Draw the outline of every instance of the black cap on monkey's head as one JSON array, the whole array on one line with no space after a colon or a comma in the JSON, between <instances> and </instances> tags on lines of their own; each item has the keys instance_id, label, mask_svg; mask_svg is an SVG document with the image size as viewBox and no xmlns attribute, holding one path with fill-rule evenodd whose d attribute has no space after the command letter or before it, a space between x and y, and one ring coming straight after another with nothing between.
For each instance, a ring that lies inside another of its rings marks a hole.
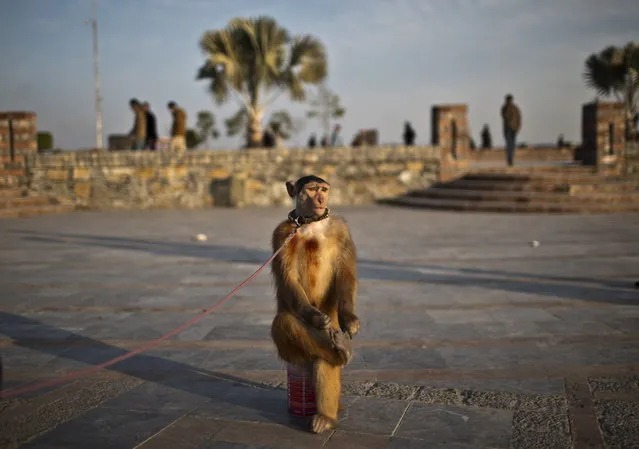
<instances>
[{"instance_id":1,"label":"black cap on monkey's head","mask_svg":"<svg viewBox=\"0 0 639 449\"><path fill-rule=\"evenodd\" d=\"M297 192L301 191L301 190L307 183L312 182L324 183L330 185L328 182L321 178L317 176L313 175L309 175L299 178L295 183L295 191Z\"/></svg>"}]
</instances>

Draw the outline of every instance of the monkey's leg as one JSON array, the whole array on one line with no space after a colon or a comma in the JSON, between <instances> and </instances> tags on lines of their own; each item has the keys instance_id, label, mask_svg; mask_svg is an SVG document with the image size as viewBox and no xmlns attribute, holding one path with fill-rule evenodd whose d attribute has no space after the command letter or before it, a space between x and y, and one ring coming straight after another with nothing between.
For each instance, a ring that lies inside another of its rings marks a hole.
<instances>
[{"instance_id":1,"label":"monkey's leg","mask_svg":"<svg viewBox=\"0 0 639 449\"><path fill-rule=\"evenodd\" d=\"M278 350L279 357L292 364L303 364L320 358L332 365L339 366L344 365L350 360L351 352L335 344L336 340L333 335L334 330L319 330L305 326L295 315L287 312L282 312L277 314L273 321L271 329L271 336Z\"/></svg>"},{"instance_id":2,"label":"monkey's leg","mask_svg":"<svg viewBox=\"0 0 639 449\"><path fill-rule=\"evenodd\" d=\"M315 393L317 408L317 414L313 416L311 423L311 431L315 433L321 433L334 427L337 423L339 405L339 401L341 393L341 366L333 366L323 360L316 360L313 367L313 371L315 384Z\"/></svg>"}]
</instances>

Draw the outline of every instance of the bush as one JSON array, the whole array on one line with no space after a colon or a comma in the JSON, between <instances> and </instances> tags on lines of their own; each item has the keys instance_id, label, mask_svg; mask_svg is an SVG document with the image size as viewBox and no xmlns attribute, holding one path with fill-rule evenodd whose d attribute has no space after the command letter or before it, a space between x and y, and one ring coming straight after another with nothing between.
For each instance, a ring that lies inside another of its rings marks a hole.
<instances>
[{"instance_id":1,"label":"bush","mask_svg":"<svg viewBox=\"0 0 639 449\"><path fill-rule=\"evenodd\" d=\"M51 132L46 131L42 131L37 133L37 147L39 151L49 150L53 148L53 136Z\"/></svg>"},{"instance_id":2,"label":"bush","mask_svg":"<svg viewBox=\"0 0 639 449\"><path fill-rule=\"evenodd\" d=\"M191 149L197 146L200 142L200 137L198 133L194 130L192 129L188 129L187 128L185 137L187 149Z\"/></svg>"}]
</instances>

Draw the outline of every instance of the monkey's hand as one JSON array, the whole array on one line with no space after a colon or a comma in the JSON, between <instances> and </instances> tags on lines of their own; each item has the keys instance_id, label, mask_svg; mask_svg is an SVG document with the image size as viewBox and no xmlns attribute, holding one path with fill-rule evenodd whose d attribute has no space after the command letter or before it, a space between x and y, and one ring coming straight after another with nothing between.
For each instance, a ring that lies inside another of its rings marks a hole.
<instances>
[{"instance_id":1,"label":"monkey's hand","mask_svg":"<svg viewBox=\"0 0 639 449\"><path fill-rule=\"evenodd\" d=\"M328 329L331 325L331 321L330 317L318 309L314 308L313 309L309 316L309 322L313 327L317 329L322 330Z\"/></svg>"},{"instance_id":2,"label":"monkey's hand","mask_svg":"<svg viewBox=\"0 0 639 449\"><path fill-rule=\"evenodd\" d=\"M350 335L351 338L355 337L358 333L360 329L360 321L358 317L354 314L350 313L344 313L340 318L341 323L341 328Z\"/></svg>"}]
</instances>

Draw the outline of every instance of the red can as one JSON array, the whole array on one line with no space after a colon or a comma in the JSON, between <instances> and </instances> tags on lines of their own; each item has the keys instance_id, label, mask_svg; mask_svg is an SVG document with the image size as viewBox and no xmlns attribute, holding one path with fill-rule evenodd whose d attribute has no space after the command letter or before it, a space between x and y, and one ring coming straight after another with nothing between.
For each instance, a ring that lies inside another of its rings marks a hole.
<instances>
[{"instance_id":1,"label":"red can","mask_svg":"<svg viewBox=\"0 0 639 449\"><path fill-rule=\"evenodd\" d=\"M310 367L303 367L287 364L287 385L288 405L289 413L295 416L313 416L316 412L315 390L312 375L312 371Z\"/></svg>"}]
</instances>

